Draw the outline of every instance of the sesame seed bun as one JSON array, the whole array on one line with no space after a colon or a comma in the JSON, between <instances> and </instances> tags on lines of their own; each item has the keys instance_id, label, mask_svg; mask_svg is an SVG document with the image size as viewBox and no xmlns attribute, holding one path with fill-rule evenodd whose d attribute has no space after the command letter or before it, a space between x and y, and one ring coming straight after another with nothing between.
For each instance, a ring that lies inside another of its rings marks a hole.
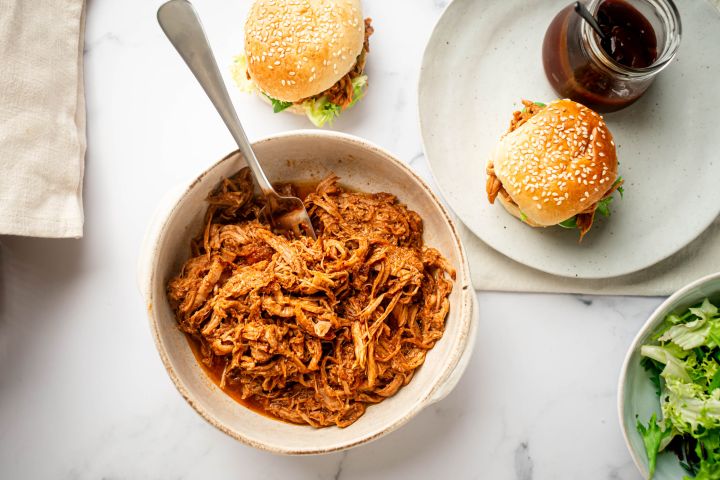
<instances>
[{"instance_id":1,"label":"sesame seed bun","mask_svg":"<svg viewBox=\"0 0 720 480\"><path fill-rule=\"evenodd\" d=\"M522 221L530 226L535 227L542 227L545 225L540 225L525 216L523 219L523 215L518 206L518 205L503 192L499 194L497 198L503 206L509 213Z\"/></svg>"},{"instance_id":2,"label":"sesame seed bun","mask_svg":"<svg viewBox=\"0 0 720 480\"><path fill-rule=\"evenodd\" d=\"M601 116L592 110L576 102L568 100L555 100L519 127L502 138L492 154L491 159L495 173L509 199L499 194L500 201L510 213L520 218L524 214L526 223L535 226L548 226L557 224L589 209L610 190L617 177L617 158L613 138Z\"/></svg>"},{"instance_id":3,"label":"sesame seed bun","mask_svg":"<svg viewBox=\"0 0 720 480\"><path fill-rule=\"evenodd\" d=\"M363 47L365 29L360 0L256 0L252 6L245 27L245 50L248 60L248 71L252 79L262 91L279 100L293 102L319 94L334 85L353 67Z\"/></svg>"}]
</instances>

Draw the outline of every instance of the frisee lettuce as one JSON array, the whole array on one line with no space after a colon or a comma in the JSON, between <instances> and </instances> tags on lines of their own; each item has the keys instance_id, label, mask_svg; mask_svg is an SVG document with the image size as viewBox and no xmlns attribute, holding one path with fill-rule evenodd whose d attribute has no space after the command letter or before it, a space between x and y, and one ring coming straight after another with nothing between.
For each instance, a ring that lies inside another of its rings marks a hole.
<instances>
[{"instance_id":1,"label":"frisee lettuce","mask_svg":"<svg viewBox=\"0 0 720 480\"><path fill-rule=\"evenodd\" d=\"M367 85L367 80L368 78L365 74L360 76L356 77L352 80L353 90L353 98L348 108L352 107L364 96L365 90L364 90Z\"/></svg>"},{"instance_id":2,"label":"frisee lettuce","mask_svg":"<svg viewBox=\"0 0 720 480\"><path fill-rule=\"evenodd\" d=\"M257 90L257 88L253 81L249 79L247 74L248 70L248 62L245 54L240 54L234 57L230 70L231 70L231 75L238 89L245 93L251 93Z\"/></svg>"},{"instance_id":3,"label":"frisee lettuce","mask_svg":"<svg viewBox=\"0 0 720 480\"><path fill-rule=\"evenodd\" d=\"M305 113L312 123L318 127L323 127L326 123L331 124L338 115L343 111L342 107L331 102L324 96L307 100L301 105L305 110ZM353 97L351 102L347 108L354 106L364 95L364 89L367 84L367 75L362 75L352 79L353 93Z\"/></svg>"},{"instance_id":4,"label":"frisee lettuce","mask_svg":"<svg viewBox=\"0 0 720 480\"><path fill-rule=\"evenodd\" d=\"M720 479L720 309L707 298L701 304L692 307L681 313L675 312L666 317L648 344L642 345L640 352L643 358L641 362L657 389L662 416L659 421L654 413L646 426L638 420L637 429L643 440L648 458L651 477L654 472L657 455L672 441L672 449L680 458L681 464L695 479Z\"/></svg>"},{"instance_id":5,"label":"frisee lettuce","mask_svg":"<svg viewBox=\"0 0 720 480\"><path fill-rule=\"evenodd\" d=\"M303 102L302 106L305 110L306 115L316 127L322 127L327 123L331 124L335 118L341 113L341 107L328 101L324 96L317 99L310 99Z\"/></svg>"},{"instance_id":6,"label":"frisee lettuce","mask_svg":"<svg viewBox=\"0 0 720 480\"><path fill-rule=\"evenodd\" d=\"M248 63L246 55L241 54L234 57L231 67L231 74L234 81L239 90L246 93L258 92L266 97L272 105L274 113L279 113L296 104L276 99L259 90L253 81L247 77ZM299 105L314 125L321 127L332 122L343 111L342 107L329 101L324 95L320 97L308 99ZM368 80L367 75L361 75L352 79L353 94L351 102L346 108L354 106L364 95Z\"/></svg>"}]
</instances>

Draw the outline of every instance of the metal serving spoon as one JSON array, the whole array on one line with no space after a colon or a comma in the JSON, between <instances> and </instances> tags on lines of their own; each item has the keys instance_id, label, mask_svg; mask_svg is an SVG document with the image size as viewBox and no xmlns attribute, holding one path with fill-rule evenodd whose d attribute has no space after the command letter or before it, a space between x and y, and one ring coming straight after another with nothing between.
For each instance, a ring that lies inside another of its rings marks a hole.
<instances>
[{"instance_id":1,"label":"metal serving spoon","mask_svg":"<svg viewBox=\"0 0 720 480\"><path fill-rule=\"evenodd\" d=\"M302 201L298 198L280 196L274 189L264 173L252 149L231 102L200 21L191 3L186 0L170 0L159 8L157 15L158 21L164 32L192 72L214 105L236 142L266 200L266 204L263 213L276 232L290 236L298 237L303 234L316 238L310 219Z\"/></svg>"}]
</instances>

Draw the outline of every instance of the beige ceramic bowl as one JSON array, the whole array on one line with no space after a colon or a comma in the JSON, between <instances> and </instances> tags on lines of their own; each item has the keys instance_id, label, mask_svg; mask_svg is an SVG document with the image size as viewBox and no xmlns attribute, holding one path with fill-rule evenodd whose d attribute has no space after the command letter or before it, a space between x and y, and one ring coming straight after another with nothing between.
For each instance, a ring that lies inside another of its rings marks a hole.
<instances>
[{"instance_id":1,"label":"beige ceramic bowl","mask_svg":"<svg viewBox=\"0 0 720 480\"><path fill-rule=\"evenodd\" d=\"M425 362L409 384L391 398L369 408L359 420L347 428L316 429L277 421L258 414L237 403L214 384L197 363L184 336L179 330L165 294L165 285L189 256L189 240L200 228L206 207L205 198L221 179L232 174L245 164L237 152L225 157L187 185L168 195L147 232L139 267L139 281L147 306L152 330L160 356L173 382L190 405L210 423L229 435L254 447L285 454L306 454L325 453L349 448L375 439L401 426L425 407L442 398L454 387L465 368L474 344L477 314L464 250L449 214L424 182L407 167L385 151L359 138L333 132L299 131L266 138L254 144L255 151L271 181L316 181L333 172L340 176L343 184L360 191L386 191L396 194L400 200L419 213L424 221L426 243L439 249L457 271L457 279L450 297L451 306L444 336L428 354Z\"/></svg>"}]
</instances>

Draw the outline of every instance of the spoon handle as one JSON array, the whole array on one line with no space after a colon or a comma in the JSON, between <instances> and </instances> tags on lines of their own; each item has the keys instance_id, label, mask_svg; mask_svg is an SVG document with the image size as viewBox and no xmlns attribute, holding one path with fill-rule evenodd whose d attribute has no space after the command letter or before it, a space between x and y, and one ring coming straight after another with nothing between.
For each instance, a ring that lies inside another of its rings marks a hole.
<instances>
[{"instance_id":1,"label":"spoon handle","mask_svg":"<svg viewBox=\"0 0 720 480\"><path fill-rule=\"evenodd\" d=\"M585 4L579 1L575 1L574 8L575 12L579 14L584 20L588 22L593 29L604 42L606 37L599 24L595 18L590 12L585 5Z\"/></svg>"},{"instance_id":2,"label":"spoon handle","mask_svg":"<svg viewBox=\"0 0 720 480\"><path fill-rule=\"evenodd\" d=\"M275 194L274 190L264 173L251 147L230 99L204 31L195 10L190 2L186 0L170 0L161 6L157 13L158 22L166 35L194 75L210 99L237 143L239 149L252 171L258 185L264 194Z\"/></svg>"}]
</instances>

